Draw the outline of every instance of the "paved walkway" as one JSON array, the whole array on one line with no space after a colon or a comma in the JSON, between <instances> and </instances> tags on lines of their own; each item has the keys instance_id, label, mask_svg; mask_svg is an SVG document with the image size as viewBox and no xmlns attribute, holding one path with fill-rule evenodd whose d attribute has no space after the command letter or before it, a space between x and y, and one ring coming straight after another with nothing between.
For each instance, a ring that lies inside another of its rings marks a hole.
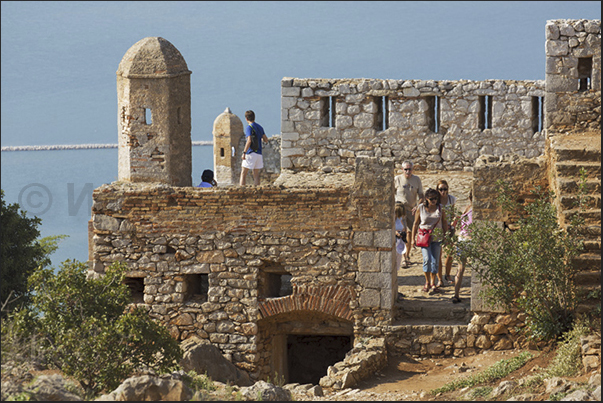
<instances>
[{"instance_id":1,"label":"paved walkway","mask_svg":"<svg viewBox=\"0 0 603 403\"><path fill-rule=\"evenodd\" d=\"M450 301L454 294L454 283L440 288L440 293L431 295L422 291L425 283L425 279L422 268L422 257L420 248L415 247L410 253L411 263L410 268L399 268L398 273L398 291L406 297L396 303L396 325L407 324L466 324L470 317L471 273L471 267L466 267L460 294L462 302L454 304ZM444 172L414 172L421 178L424 190L430 187L435 188L438 180L445 179L449 186L449 193L457 197L456 208L463 211L468 202L468 197L472 182L472 172L446 171ZM450 276L454 277L458 269L457 261L454 259Z\"/></svg>"}]
</instances>

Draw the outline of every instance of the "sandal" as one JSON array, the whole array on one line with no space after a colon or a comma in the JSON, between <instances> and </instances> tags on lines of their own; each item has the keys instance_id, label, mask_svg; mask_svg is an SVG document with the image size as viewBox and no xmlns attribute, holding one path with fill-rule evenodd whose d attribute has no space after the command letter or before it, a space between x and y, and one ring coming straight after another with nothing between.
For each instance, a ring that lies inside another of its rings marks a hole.
<instances>
[{"instance_id":1,"label":"sandal","mask_svg":"<svg viewBox=\"0 0 603 403\"><path fill-rule=\"evenodd\" d=\"M429 292L430 288L428 286L424 286L422 290L424 292Z\"/></svg>"},{"instance_id":2,"label":"sandal","mask_svg":"<svg viewBox=\"0 0 603 403\"><path fill-rule=\"evenodd\" d=\"M433 286L431 289L431 293L436 294L434 293L439 293L440 291L439 286Z\"/></svg>"},{"instance_id":3,"label":"sandal","mask_svg":"<svg viewBox=\"0 0 603 403\"><path fill-rule=\"evenodd\" d=\"M462 301L461 298L457 297L452 297L451 301L453 302L451 303L460 303Z\"/></svg>"}]
</instances>

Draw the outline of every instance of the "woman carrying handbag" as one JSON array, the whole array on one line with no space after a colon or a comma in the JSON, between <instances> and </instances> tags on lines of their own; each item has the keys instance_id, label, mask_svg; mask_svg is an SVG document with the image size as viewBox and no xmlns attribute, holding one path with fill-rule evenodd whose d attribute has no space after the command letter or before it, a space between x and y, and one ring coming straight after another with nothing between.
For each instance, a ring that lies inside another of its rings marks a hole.
<instances>
[{"instance_id":1,"label":"woman carrying handbag","mask_svg":"<svg viewBox=\"0 0 603 403\"><path fill-rule=\"evenodd\" d=\"M425 203L420 204L415 214L415 219L412 231L408 246L412 249L415 246L420 246L423 258L423 270L425 277L425 285L423 289L424 292L436 293L440 290L435 284L438 272L442 238L448 227L444 210L440 207L440 196L437 190L430 188L425 193ZM439 229L436 235L434 232L435 229Z\"/></svg>"}]
</instances>

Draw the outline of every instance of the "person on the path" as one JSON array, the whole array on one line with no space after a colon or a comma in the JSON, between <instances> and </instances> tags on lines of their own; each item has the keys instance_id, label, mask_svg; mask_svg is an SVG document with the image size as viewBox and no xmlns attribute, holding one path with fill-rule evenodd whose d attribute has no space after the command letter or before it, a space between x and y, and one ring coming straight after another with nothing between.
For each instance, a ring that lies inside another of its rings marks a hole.
<instances>
[{"instance_id":1,"label":"person on the path","mask_svg":"<svg viewBox=\"0 0 603 403\"><path fill-rule=\"evenodd\" d=\"M407 254L408 250L406 243L407 243L407 229L404 208L401 203L396 203L395 208L395 220L396 242L396 252L397 256L396 267L396 271L402 267L406 268L409 266ZM405 259L404 266L401 266L403 256Z\"/></svg>"},{"instance_id":2,"label":"person on the path","mask_svg":"<svg viewBox=\"0 0 603 403\"><path fill-rule=\"evenodd\" d=\"M255 122L255 113L251 110L245 111L245 117L248 125L245 129L246 142L242 156L242 166L240 180L240 186L244 186L246 184L247 172L252 169L254 185L257 186L260 184L260 178L261 170L264 166L262 152L262 142L268 142L268 139L261 125ZM255 136L257 140L258 150L252 150L252 136Z\"/></svg>"},{"instance_id":3,"label":"person on the path","mask_svg":"<svg viewBox=\"0 0 603 403\"><path fill-rule=\"evenodd\" d=\"M455 205L457 198L449 193L449 186L446 180L440 179L437 184L436 189L440 195L440 204L447 212L447 217L455 217L452 213L453 206ZM438 276L439 285L442 286L448 285L448 283L452 284L453 281L450 275L453 260L453 256L445 253L444 248L442 248ZM454 232L454 223L449 227L449 231Z\"/></svg>"},{"instance_id":4,"label":"person on the path","mask_svg":"<svg viewBox=\"0 0 603 403\"><path fill-rule=\"evenodd\" d=\"M467 262L467 257L464 248L464 243L470 239L469 226L472 222L472 191L469 192L469 204L465 209L459 220L458 226L459 230L457 248L457 252L459 259L459 265L455 279L454 295L451 299L452 303L457 303L462 302L460 295L460 290L464 272Z\"/></svg>"},{"instance_id":5,"label":"person on the path","mask_svg":"<svg viewBox=\"0 0 603 403\"><path fill-rule=\"evenodd\" d=\"M442 237L448 227L445 212L441 207L439 203L440 198L437 190L429 188L425 193L426 204L421 202L416 211L415 220L409 242L410 249L416 245L416 236L419 228L428 230L432 228L431 240L428 247L421 247L423 259L423 270L425 278L425 285L422 291L433 293L439 292L439 287L435 284L439 266ZM440 234L435 233L437 229Z\"/></svg>"},{"instance_id":6,"label":"person on the path","mask_svg":"<svg viewBox=\"0 0 603 403\"><path fill-rule=\"evenodd\" d=\"M413 174L413 163L409 161L405 161L402 163L403 173L394 177L395 196L395 201L403 204L406 214L406 222L408 231L412 231L415 218L416 206L420 203L424 202L424 194L421 179L417 176Z\"/></svg>"}]
</instances>

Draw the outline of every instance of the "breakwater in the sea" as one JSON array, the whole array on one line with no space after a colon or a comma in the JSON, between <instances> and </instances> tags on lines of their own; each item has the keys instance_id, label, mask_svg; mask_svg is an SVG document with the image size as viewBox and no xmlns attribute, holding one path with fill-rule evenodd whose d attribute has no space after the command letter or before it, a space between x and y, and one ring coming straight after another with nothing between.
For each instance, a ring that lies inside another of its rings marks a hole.
<instances>
[{"instance_id":1,"label":"breakwater in the sea","mask_svg":"<svg viewBox=\"0 0 603 403\"><path fill-rule=\"evenodd\" d=\"M76 144L74 145L40 145L18 146L7 146L1 147L1 151L35 151L58 150L83 149L94 149L113 148L117 148L119 144ZM192 146L200 146L213 145L213 141L192 141Z\"/></svg>"}]
</instances>

